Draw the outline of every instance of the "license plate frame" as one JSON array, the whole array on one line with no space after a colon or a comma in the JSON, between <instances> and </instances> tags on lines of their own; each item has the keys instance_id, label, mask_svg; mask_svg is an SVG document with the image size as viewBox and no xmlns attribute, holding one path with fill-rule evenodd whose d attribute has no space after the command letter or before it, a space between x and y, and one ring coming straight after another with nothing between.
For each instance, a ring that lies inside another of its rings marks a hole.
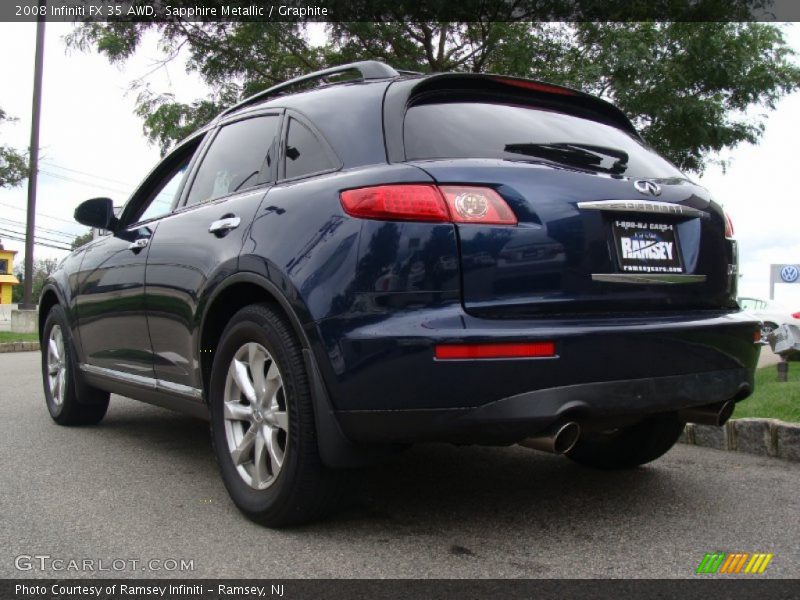
<instances>
[{"instance_id":1,"label":"license plate frame","mask_svg":"<svg viewBox=\"0 0 800 600\"><path fill-rule=\"evenodd\" d=\"M629 219L614 219L611 224L612 234L616 251L618 269L624 273L646 273L681 274L685 273L680 246L677 224L664 221L631 218Z\"/></svg>"}]
</instances>

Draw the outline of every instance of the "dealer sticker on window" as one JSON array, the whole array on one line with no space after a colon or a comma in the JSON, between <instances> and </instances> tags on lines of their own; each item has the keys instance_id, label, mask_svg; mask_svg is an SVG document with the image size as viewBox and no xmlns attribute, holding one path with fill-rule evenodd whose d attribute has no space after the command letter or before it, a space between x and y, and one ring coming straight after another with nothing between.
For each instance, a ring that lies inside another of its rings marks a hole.
<instances>
[{"instance_id":1,"label":"dealer sticker on window","mask_svg":"<svg viewBox=\"0 0 800 600\"><path fill-rule=\"evenodd\" d=\"M654 273L683 273L683 268L679 250L677 232L674 224L648 222L629 220L615 220L613 224L613 231L620 269L625 272Z\"/></svg>"}]
</instances>

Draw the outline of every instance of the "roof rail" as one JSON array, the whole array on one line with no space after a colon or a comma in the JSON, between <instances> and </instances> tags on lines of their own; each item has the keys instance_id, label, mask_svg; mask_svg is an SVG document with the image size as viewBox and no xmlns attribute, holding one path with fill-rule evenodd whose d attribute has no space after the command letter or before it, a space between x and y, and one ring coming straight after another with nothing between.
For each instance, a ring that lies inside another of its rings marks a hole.
<instances>
[{"instance_id":1,"label":"roof rail","mask_svg":"<svg viewBox=\"0 0 800 600\"><path fill-rule=\"evenodd\" d=\"M371 60L345 64L321 70L289 80L252 95L233 106L220 113L219 118L246 106L253 104L299 84L317 79L323 79L328 76L350 71L359 71L362 80L374 80L398 77L401 73L383 62Z\"/></svg>"}]
</instances>

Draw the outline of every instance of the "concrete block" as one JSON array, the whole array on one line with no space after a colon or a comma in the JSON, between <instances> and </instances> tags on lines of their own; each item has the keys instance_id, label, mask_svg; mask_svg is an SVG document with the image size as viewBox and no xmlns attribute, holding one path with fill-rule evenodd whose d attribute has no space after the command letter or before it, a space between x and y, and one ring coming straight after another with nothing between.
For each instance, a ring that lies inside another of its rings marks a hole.
<instances>
[{"instance_id":1,"label":"concrete block","mask_svg":"<svg viewBox=\"0 0 800 600\"><path fill-rule=\"evenodd\" d=\"M37 331L38 321L38 311L34 310L13 310L11 313L11 331L15 333L34 333Z\"/></svg>"},{"instance_id":2,"label":"concrete block","mask_svg":"<svg viewBox=\"0 0 800 600\"><path fill-rule=\"evenodd\" d=\"M746 418L742 419L736 419L731 421L731 428L735 431L733 448L738 451L756 455L773 456L777 455L773 442L770 420L764 419L755 419Z\"/></svg>"},{"instance_id":3,"label":"concrete block","mask_svg":"<svg viewBox=\"0 0 800 600\"><path fill-rule=\"evenodd\" d=\"M800 461L800 424L788 423L778 421L773 424L773 428L775 433L776 449L776 455L783 459L795 461Z\"/></svg>"},{"instance_id":4,"label":"concrete block","mask_svg":"<svg viewBox=\"0 0 800 600\"><path fill-rule=\"evenodd\" d=\"M722 427L694 424L693 430L694 436L694 441L697 446L707 447L722 450L729 450L729 445L727 431L727 427Z\"/></svg>"}]
</instances>

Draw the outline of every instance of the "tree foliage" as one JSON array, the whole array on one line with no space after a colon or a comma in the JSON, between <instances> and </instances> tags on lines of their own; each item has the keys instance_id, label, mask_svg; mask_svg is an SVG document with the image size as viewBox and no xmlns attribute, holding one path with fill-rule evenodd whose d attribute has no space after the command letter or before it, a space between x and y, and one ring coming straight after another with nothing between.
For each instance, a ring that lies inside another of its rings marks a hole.
<instances>
[{"instance_id":1,"label":"tree foliage","mask_svg":"<svg viewBox=\"0 0 800 600\"><path fill-rule=\"evenodd\" d=\"M174 143L240 99L276 83L322 67L358 60L381 59L398 68L427 72L452 71L505 73L563 84L598 95L616 104L631 118L647 141L684 170L699 172L720 150L760 139L767 114L781 96L800 88L800 71L778 25L755 22L532 23L528 22L432 23L427 22L327 23L325 44L312 46L306 28L295 23L244 22L240 23L92 23L79 26L67 39L71 46L100 52L114 63L125 61L138 49L147 30L157 32L165 62L185 53L188 71L197 73L213 91L210 96L186 104L141 85L138 108L147 137L165 153Z\"/></svg>"},{"instance_id":2,"label":"tree foliage","mask_svg":"<svg viewBox=\"0 0 800 600\"><path fill-rule=\"evenodd\" d=\"M6 145L0 144L0 188L18 186L28 175L28 164L27 157L23 154L11 148ZM0 125L4 121L12 121L0 107Z\"/></svg>"},{"instance_id":3,"label":"tree foliage","mask_svg":"<svg viewBox=\"0 0 800 600\"><path fill-rule=\"evenodd\" d=\"M38 301L47 278L56 268L59 261L53 257L46 259L33 260L33 271L32 298L36 301ZM21 283L12 288L12 303L20 303L23 301L25 273L23 264L19 264L15 266L15 275Z\"/></svg>"},{"instance_id":4,"label":"tree foliage","mask_svg":"<svg viewBox=\"0 0 800 600\"><path fill-rule=\"evenodd\" d=\"M80 248L94 239L93 232L90 230L83 234L76 236L72 242L71 246L73 250Z\"/></svg>"}]
</instances>

